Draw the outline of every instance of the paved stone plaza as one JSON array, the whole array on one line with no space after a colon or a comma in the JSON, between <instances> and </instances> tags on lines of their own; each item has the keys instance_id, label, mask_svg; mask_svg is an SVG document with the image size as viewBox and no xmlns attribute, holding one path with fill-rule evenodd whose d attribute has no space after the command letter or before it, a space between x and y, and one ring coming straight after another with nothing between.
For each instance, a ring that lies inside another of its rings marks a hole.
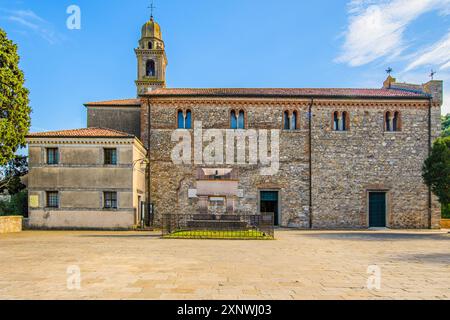
<instances>
[{"instance_id":1,"label":"paved stone plaza","mask_svg":"<svg viewBox=\"0 0 450 320\"><path fill-rule=\"evenodd\" d=\"M0 235L0 299L391 299L450 299L450 234L443 231L313 231L278 230L276 234L277 240L273 241L174 240L161 240L157 232L49 232L29 231L16 234ZM367 267L371 265L377 265L381 271L381 290L367 290ZM81 270L81 288L77 291L73 276L70 272Z\"/></svg>"}]
</instances>

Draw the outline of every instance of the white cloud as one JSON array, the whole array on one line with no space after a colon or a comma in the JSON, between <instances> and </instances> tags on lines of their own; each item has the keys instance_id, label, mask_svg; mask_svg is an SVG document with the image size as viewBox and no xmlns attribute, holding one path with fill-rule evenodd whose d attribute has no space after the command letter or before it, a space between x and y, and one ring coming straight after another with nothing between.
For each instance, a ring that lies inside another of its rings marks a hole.
<instances>
[{"instance_id":1,"label":"white cloud","mask_svg":"<svg viewBox=\"0 0 450 320\"><path fill-rule=\"evenodd\" d=\"M435 11L442 15L450 15L450 0L351 0L348 4L349 24L344 35L345 39L341 53L335 60L336 62L345 63L353 67L367 64L381 58L383 62L403 62L406 66L403 71L396 73L397 78L407 82L420 84L427 81L430 68L435 69L439 73L434 77L444 81L444 103L441 110L443 114L450 113L450 30L444 29L447 33L438 41L429 45L423 49L415 52L411 50L404 50L413 46L410 39L405 39L405 31L416 19L425 13Z\"/></svg>"},{"instance_id":2,"label":"white cloud","mask_svg":"<svg viewBox=\"0 0 450 320\"><path fill-rule=\"evenodd\" d=\"M444 70L450 68L450 61L448 62L447 63L442 65L440 68L442 70Z\"/></svg>"},{"instance_id":3,"label":"white cloud","mask_svg":"<svg viewBox=\"0 0 450 320\"><path fill-rule=\"evenodd\" d=\"M450 30L447 35L430 47L423 51L418 54L410 64L406 67L406 71L412 70L422 66L426 66L430 65L439 66L441 70L448 68L450 68Z\"/></svg>"},{"instance_id":4,"label":"white cloud","mask_svg":"<svg viewBox=\"0 0 450 320\"><path fill-rule=\"evenodd\" d=\"M44 19L39 16L31 10L14 10L2 9L0 8L1 15L1 19L6 20L19 25L27 29L32 31L39 36L44 39L51 44L53 44L61 40L62 36L57 33L54 29L52 25Z\"/></svg>"},{"instance_id":5,"label":"white cloud","mask_svg":"<svg viewBox=\"0 0 450 320\"><path fill-rule=\"evenodd\" d=\"M349 25L345 33L345 41L342 48L342 52L336 59L337 62L346 63L352 66L360 66L371 62L381 57L391 58L399 55L408 45L403 36L407 26L424 13L434 10L439 10L441 14L447 14L450 6L450 0L352 0L348 6L348 11L350 15L349 21Z\"/></svg>"}]
</instances>

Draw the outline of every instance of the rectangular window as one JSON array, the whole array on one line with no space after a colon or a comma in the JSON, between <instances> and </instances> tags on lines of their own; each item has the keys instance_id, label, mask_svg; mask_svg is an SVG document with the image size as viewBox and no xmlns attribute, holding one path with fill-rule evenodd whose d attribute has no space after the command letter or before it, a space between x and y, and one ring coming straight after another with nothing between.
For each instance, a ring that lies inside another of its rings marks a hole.
<instances>
[{"instance_id":1,"label":"rectangular window","mask_svg":"<svg viewBox=\"0 0 450 320\"><path fill-rule=\"evenodd\" d=\"M51 165L55 165L59 163L59 156L58 149L56 148L48 148L46 149L47 157L47 164Z\"/></svg>"},{"instance_id":2,"label":"rectangular window","mask_svg":"<svg viewBox=\"0 0 450 320\"><path fill-rule=\"evenodd\" d=\"M104 164L107 165L116 165L117 163L117 149L104 149Z\"/></svg>"},{"instance_id":3,"label":"rectangular window","mask_svg":"<svg viewBox=\"0 0 450 320\"><path fill-rule=\"evenodd\" d=\"M46 193L47 203L47 207L50 208L58 208L59 206L59 195L57 191L50 191Z\"/></svg>"},{"instance_id":4,"label":"rectangular window","mask_svg":"<svg viewBox=\"0 0 450 320\"><path fill-rule=\"evenodd\" d=\"M117 209L117 192L104 192L104 208L107 209Z\"/></svg>"}]
</instances>

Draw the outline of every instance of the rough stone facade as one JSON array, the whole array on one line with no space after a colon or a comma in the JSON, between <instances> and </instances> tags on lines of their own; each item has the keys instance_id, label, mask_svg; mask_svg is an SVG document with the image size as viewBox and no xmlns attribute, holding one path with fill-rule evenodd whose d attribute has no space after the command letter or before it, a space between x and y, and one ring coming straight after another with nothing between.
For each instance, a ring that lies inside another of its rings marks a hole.
<instances>
[{"instance_id":1,"label":"rough stone facade","mask_svg":"<svg viewBox=\"0 0 450 320\"><path fill-rule=\"evenodd\" d=\"M421 169L428 152L428 100L417 101L316 99L312 106L311 138L312 206L310 207L309 125L308 116L310 100L302 99L191 99L170 97L166 99L158 98L151 100L151 134L150 143L151 165L151 200L155 205L157 223L163 214L178 213L194 213L199 211L198 198L188 198L188 189L196 189L196 170L206 165L174 165L170 157L171 152L176 143L171 141L171 135L176 128L177 110L192 110L193 121L201 121L204 128L227 129L230 125L230 110L245 110L247 127L253 129L281 129L284 110L297 110L299 114L299 130L282 130L280 138L280 170L275 176L262 176L259 171L260 165L222 166L235 168L239 173L239 189L244 191L242 197L237 197L236 212L250 214L259 212L259 190L278 190L280 195L280 221L282 226L309 228L311 219L313 228L368 228L368 191L385 191L387 195L387 228L429 228L428 189L423 183ZM400 111L402 119L402 132L386 132L384 128L384 117L385 111ZM349 131L333 131L331 118L334 111L348 111L350 120ZM141 123L143 143L148 147L148 107L143 99ZM440 103L432 106L432 139L439 135ZM432 228L439 227L439 204L433 196Z\"/></svg>"},{"instance_id":2,"label":"rough stone facade","mask_svg":"<svg viewBox=\"0 0 450 320\"><path fill-rule=\"evenodd\" d=\"M249 101L244 103L240 101L233 102L225 99L220 101L197 100L193 101L182 101L174 103L170 101L153 102L151 115L152 123L151 146L152 198L157 214L157 221L164 214L176 212L183 213L192 213L199 212L198 198L188 199L188 189L196 189L196 171L198 167L204 168L206 166L190 166L173 164L170 156L172 150L176 143L171 142L171 135L176 127L176 116L178 108L191 108L195 121L202 121L204 129L229 129L229 113L236 108L244 108L247 113L248 128L281 129L282 115L285 107L274 101ZM305 211L308 206L309 193L308 184L307 127L307 122L303 121L301 129L293 132L282 132L280 136L280 170L276 176L260 176L260 165L237 165L233 166L213 165L208 167L231 167L237 169L239 182L239 189L243 191L243 196L236 199L235 208L237 213L252 214L258 212L258 189L281 191L281 200L283 204L282 224L288 226L303 226L306 220ZM146 106L143 105L142 127L146 129L148 120ZM143 140L147 142L148 133L145 129L142 133ZM302 105L293 103L291 107L301 110Z\"/></svg>"},{"instance_id":3,"label":"rough stone facade","mask_svg":"<svg viewBox=\"0 0 450 320\"><path fill-rule=\"evenodd\" d=\"M314 112L312 143L313 201L313 226L320 228L368 227L368 191L387 191L387 226L393 228L429 228L428 207L428 189L424 184L421 174L424 161L428 155L428 102L352 101L337 104L332 101L317 101ZM350 114L350 130L342 132L332 131L330 125L330 113L335 110L347 110ZM390 110L400 111L402 119L402 130L398 132L385 132L383 113ZM434 106L432 110L432 132L433 140L439 135L440 115L440 107ZM438 228L440 216L438 201L433 197L432 228Z\"/></svg>"}]
</instances>

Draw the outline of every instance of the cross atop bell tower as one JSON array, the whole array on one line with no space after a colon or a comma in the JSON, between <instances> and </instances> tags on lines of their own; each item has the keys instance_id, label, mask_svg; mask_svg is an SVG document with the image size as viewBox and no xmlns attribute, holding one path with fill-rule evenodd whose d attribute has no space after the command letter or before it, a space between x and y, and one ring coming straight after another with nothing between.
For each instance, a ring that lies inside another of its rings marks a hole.
<instances>
[{"instance_id":1,"label":"cross atop bell tower","mask_svg":"<svg viewBox=\"0 0 450 320\"><path fill-rule=\"evenodd\" d=\"M156 7L154 5L153 1L152 1L150 6L148 7L151 11L151 16L150 14L151 20L153 18L153 14L154 10Z\"/></svg>"},{"instance_id":2,"label":"cross atop bell tower","mask_svg":"<svg viewBox=\"0 0 450 320\"><path fill-rule=\"evenodd\" d=\"M138 65L138 71L136 83L138 95L143 94L155 89L166 87L166 68L168 63L165 51L165 46L162 37L161 29L158 23L154 21L153 12L154 8L153 1L150 7L151 11L151 15L150 20L145 23L142 28L141 35L138 48L135 49Z\"/></svg>"}]
</instances>

